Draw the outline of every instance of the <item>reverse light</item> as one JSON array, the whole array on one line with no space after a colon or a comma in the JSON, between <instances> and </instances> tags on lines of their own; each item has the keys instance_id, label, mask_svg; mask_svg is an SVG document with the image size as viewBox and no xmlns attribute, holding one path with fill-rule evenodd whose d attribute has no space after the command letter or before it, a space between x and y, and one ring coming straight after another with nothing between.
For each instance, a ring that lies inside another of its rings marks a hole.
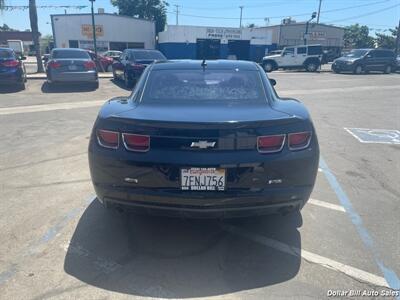
<instances>
[{"instance_id":1,"label":"reverse light","mask_svg":"<svg viewBox=\"0 0 400 300\"><path fill-rule=\"evenodd\" d=\"M91 61L88 61L84 63L84 68L88 70L95 69L96 67L96 66L95 62Z\"/></svg>"},{"instance_id":2,"label":"reverse light","mask_svg":"<svg viewBox=\"0 0 400 300\"><path fill-rule=\"evenodd\" d=\"M119 144L119 133L117 132L105 130L98 129L96 133L98 142L99 145L105 148L116 149L118 148Z\"/></svg>"},{"instance_id":3,"label":"reverse light","mask_svg":"<svg viewBox=\"0 0 400 300\"><path fill-rule=\"evenodd\" d=\"M50 68L56 68L54 69L61 67L61 64L59 62L55 61L50 61L47 66Z\"/></svg>"},{"instance_id":4,"label":"reverse light","mask_svg":"<svg viewBox=\"0 0 400 300\"><path fill-rule=\"evenodd\" d=\"M311 139L311 132L307 131L308 132L304 132L292 133L288 134L288 145L290 150L301 150L306 148L309 146Z\"/></svg>"},{"instance_id":5,"label":"reverse light","mask_svg":"<svg viewBox=\"0 0 400 300\"><path fill-rule=\"evenodd\" d=\"M20 65L20 62L17 60L8 60L10 61L5 61L1 64L5 67L16 67Z\"/></svg>"},{"instance_id":6,"label":"reverse light","mask_svg":"<svg viewBox=\"0 0 400 300\"><path fill-rule=\"evenodd\" d=\"M127 150L132 151L141 152L145 152L149 151L150 147L150 136L146 135L123 133L122 136L124 145Z\"/></svg>"},{"instance_id":7,"label":"reverse light","mask_svg":"<svg viewBox=\"0 0 400 300\"><path fill-rule=\"evenodd\" d=\"M280 135L259 136L257 139L257 148L258 152L263 153L273 153L281 151L284 145L286 135L282 134Z\"/></svg>"}]
</instances>

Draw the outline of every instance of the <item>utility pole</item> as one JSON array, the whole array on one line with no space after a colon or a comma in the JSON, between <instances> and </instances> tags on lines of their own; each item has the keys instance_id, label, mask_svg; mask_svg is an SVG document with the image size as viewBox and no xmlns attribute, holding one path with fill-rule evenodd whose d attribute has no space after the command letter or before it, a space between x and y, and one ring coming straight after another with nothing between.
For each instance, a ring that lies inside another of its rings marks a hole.
<instances>
[{"instance_id":1,"label":"utility pole","mask_svg":"<svg viewBox=\"0 0 400 300\"><path fill-rule=\"evenodd\" d=\"M176 8L176 25L178 25L178 21L179 9L179 5L174 5Z\"/></svg>"},{"instance_id":2,"label":"utility pole","mask_svg":"<svg viewBox=\"0 0 400 300\"><path fill-rule=\"evenodd\" d=\"M240 10L240 28L242 28L242 15L243 7L245 6L239 6Z\"/></svg>"},{"instance_id":3,"label":"utility pole","mask_svg":"<svg viewBox=\"0 0 400 300\"><path fill-rule=\"evenodd\" d=\"M96 35L95 23L94 14L94 9L93 4L95 0L89 0L91 3L91 8L92 24L93 37L94 47L94 51L97 58L97 52Z\"/></svg>"},{"instance_id":4,"label":"utility pole","mask_svg":"<svg viewBox=\"0 0 400 300\"><path fill-rule=\"evenodd\" d=\"M309 23L316 17L317 13L315 12L313 12L311 17L306 23L306 28L304 36L304 45L307 45L308 33L309 27Z\"/></svg>"},{"instance_id":5,"label":"utility pole","mask_svg":"<svg viewBox=\"0 0 400 300\"><path fill-rule=\"evenodd\" d=\"M399 50L400 36L400 20L399 18L399 23L397 29L397 35L395 48L395 52L396 56L399 54Z\"/></svg>"},{"instance_id":6,"label":"utility pole","mask_svg":"<svg viewBox=\"0 0 400 300\"><path fill-rule=\"evenodd\" d=\"M322 0L319 0L319 5L317 18L317 22L316 22L318 25L320 17L320 12L321 8Z\"/></svg>"}]
</instances>

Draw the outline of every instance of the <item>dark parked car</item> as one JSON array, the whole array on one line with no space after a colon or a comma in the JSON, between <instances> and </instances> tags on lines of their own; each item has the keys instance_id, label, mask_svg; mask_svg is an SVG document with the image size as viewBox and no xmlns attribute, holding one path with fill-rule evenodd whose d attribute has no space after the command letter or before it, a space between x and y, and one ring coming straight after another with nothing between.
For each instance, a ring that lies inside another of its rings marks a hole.
<instances>
[{"instance_id":1,"label":"dark parked car","mask_svg":"<svg viewBox=\"0 0 400 300\"><path fill-rule=\"evenodd\" d=\"M395 58L394 52L390 50L382 49L355 49L346 54L346 55L335 60L332 65L332 70L337 73L346 72L352 72L356 74L360 74L365 72L374 71L379 71L383 72L387 74L395 70L396 63Z\"/></svg>"},{"instance_id":2,"label":"dark parked car","mask_svg":"<svg viewBox=\"0 0 400 300\"><path fill-rule=\"evenodd\" d=\"M14 85L18 85L21 89L25 89L25 83L27 79L26 76L25 65L21 62L26 58L17 56L13 50L9 48L0 48L0 84Z\"/></svg>"},{"instance_id":3,"label":"dark parked car","mask_svg":"<svg viewBox=\"0 0 400 300\"><path fill-rule=\"evenodd\" d=\"M147 68L130 96L111 99L100 110L91 135L89 147L89 161L92 181L99 200L107 207L115 205L129 206L144 211L178 216L215 217L244 216L277 212L284 213L300 210L307 202L314 185L318 168L319 148L316 133L308 112L302 103L294 99L284 99L277 96L263 69L254 62L221 60L207 62L184 60L156 62Z\"/></svg>"},{"instance_id":4,"label":"dark parked car","mask_svg":"<svg viewBox=\"0 0 400 300\"><path fill-rule=\"evenodd\" d=\"M98 75L95 62L90 57L86 50L74 48L54 48L51 52L49 59L46 65L47 80L49 84L60 83L87 83L91 84L96 88L98 88Z\"/></svg>"},{"instance_id":5,"label":"dark parked car","mask_svg":"<svg viewBox=\"0 0 400 300\"><path fill-rule=\"evenodd\" d=\"M120 79L124 80L125 86L129 88L133 86L139 78L147 66L157 60L166 60L166 57L162 53L157 50L131 49L126 49L115 61L112 66L114 79Z\"/></svg>"}]
</instances>

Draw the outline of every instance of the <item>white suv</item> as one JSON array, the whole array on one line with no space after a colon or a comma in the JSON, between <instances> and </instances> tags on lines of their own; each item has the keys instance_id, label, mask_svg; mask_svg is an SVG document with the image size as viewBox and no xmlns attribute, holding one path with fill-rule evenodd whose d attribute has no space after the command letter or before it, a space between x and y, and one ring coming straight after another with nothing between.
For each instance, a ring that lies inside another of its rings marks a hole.
<instances>
[{"instance_id":1,"label":"white suv","mask_svg":"<svg viewBox=\"0 0 400 300\"><path fill-rule=\"evenodd\" d=\"M304 69L310 72L314 72L317 71L321 64L323 53L321 45L298 45L300 46L285 47L281 54L268 56L264 56L261 64L266 72L270 72L279 69Z\"/></svg>"}]
</instances>

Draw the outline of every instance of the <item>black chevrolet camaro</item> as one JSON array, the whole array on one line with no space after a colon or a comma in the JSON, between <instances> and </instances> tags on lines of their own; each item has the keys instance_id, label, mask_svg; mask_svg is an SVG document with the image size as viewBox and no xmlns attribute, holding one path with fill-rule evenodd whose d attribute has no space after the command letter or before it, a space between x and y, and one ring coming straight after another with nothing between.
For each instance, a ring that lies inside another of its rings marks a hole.
<instances>
[{"instance_id":1,"label":"black chevrolet camaro","mask_svg":"<svg viewBox=\"0 0 400 300\"><path fill-rule=\"evenodd\" d=\"M253 62L220 60L212 61L181 60L156 62L148 66L129 97L114 98L106 102L100 110L92 132L89 147L89 161L92 180L99 200L107 207L116 206L127 206L149 213L194 217L230 217L274 213L286 213L301 209L311 194L318 170L319 148L316 133L307 109L298 100L278 97L270 81L260 66Z\"/></svg>"}]
</instances>

